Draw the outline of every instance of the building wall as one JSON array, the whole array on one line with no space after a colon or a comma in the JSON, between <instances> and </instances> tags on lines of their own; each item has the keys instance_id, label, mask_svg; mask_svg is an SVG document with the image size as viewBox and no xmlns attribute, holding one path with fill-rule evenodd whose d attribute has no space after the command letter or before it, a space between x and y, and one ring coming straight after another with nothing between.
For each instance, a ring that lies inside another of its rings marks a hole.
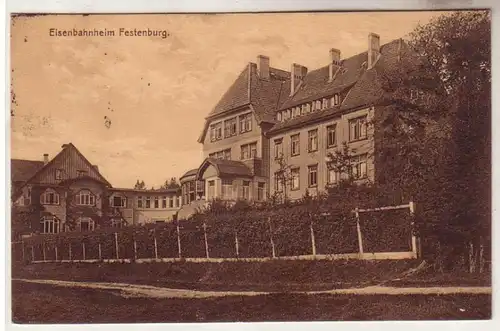
<instances>
[{"instance_id":1,"label":"building wall","mask_svg":"<svg viewBox=\"0 0 500 331\"><path fill-rule=\"evenodd\" d=\"M139 225L140 224L153 223L157 221L172 221L177 212L181 207L181 193L145 191L128 191L120 190L112 193L110 198L117 196L125 196L127 200L125 208L118 208L122 213L129 224ZM146 197L150 197L150 208L146 208ZM157 209L154 206L155 197L158 197L159 204ZM142 197L143 201L142 207L139 207L138 202L139 197ZM166 197L167 203L166 208L163 208L163 197ZM173 206L170 208L170 201L173 200Z\"/></svg>"},{"instance_id":2,"label":"building wall","mask_svg":"<svg viewBox=\"0 0 500 331\"><path fill-rule=\"evenodd\" d=\"M231 160L241 160L241 145L256 142L257 144L257 157L262 158L262 133L261 129L258 125L254 115L251 109L247 107L247 109L224 116L211 121L208 124L208 129L203 144L203 151L205 159L211 153L231 148ZM210 126L214 123L220 122L224 123L225 120L241 115L251 113L252 115L252 130L244 133L240 133L239 121L237 118L237 133L235 136L224 138L224 124L222 124L222 131L223 139L215 141L210 141Z\"/></svg>"},{"instance_id":3,"label":"building wall","mask_svg":"<svg viewBox=\"0 0 500 331\"><path fill-rule=\"evenodd\" d=\"M299 190L291 190L287 186L287 194L289 198L294 199L302 198L307 188L312 195L325 190L327 183L327 165L326 158L329 152L334 152L336 148L340 149L344 141L349 142L349 120L355 118L366 115L368 123L373 119L374 113L374 108L366 108L337 116L339 117L324 120L323 122L311 124L305 124L301 127L288 130L284 133L274 134L270 135L270 173L269 186L271 195L275 193L274 180L274 173L279 170L279 165L274 156L274 141L278 139L283 139L283 153L286 164L295 167L299 167ZM374 143L373 139L374 131L372 126L368 124L367 131L367 139L362 140L349 143L349 147L356 150L355 155L368 154L367 163L367 174L369 179L373 180L375 172L373 159ZM318 184L316 188L308 188L308 166L318 164L318 169L317 178ZM315 152L308 152L308 131L318 129L318 150ZM337 145L333 148L327 148L327 126L336 124L336 135ZM291 156L291 136L300 132L300 154L296 156Z\"/></svg>"}]
</instances>

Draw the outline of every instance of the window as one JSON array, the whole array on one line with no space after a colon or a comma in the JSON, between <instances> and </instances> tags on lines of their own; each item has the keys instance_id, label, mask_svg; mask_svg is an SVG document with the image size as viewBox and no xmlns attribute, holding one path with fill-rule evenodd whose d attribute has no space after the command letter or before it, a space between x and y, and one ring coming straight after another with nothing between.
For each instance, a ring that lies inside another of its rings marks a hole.
<instances>
[{"instance_id":1,"label":"window","mask_svg":"<svg viewBox=\"0 0 500 331\"><path fill-rule=\"evenodd\" d=\"M172 196L169 200L169 208L173 208L174 207L174 203L173 198Z\"/></svg>"},{"instance_id":2,"label":"window","mask_svg":"<svg viewBox=\"0 0 500 331\"><path fill-rule=\"evenodd\" d=\"M239 116L240 126L240 133L243 133L248 132L252 130L252 114L250 113L242 115Z\"/></svg>"},{"instance_id":3,"label":"window","mask_svg":"<svg viewBox=\"0 0 500 331\"><path fill-rule=\"evenodd\" d=\"M159 208L159 197L155 196L157 197L154 197L154 208L157 208L155 209Z\"/></svg>"},{"instance_id":4,"label":"window","mask_svg":"<svg viewBox=\"0 0 500 331\"><path fill-rule=\"evenodd\" d=\"M313 165L308 167L308 185L309 187L313 187L317 186L317 172L318 168L317 165Z\"/></svg>"},{"instance_id":5,"label":"window","mask_svg":"<svg viewBox=\"0 0 500 331\"><path fill-rule=\"evenodd\" d=\"M41 203L45 205L58 205L59 203L59 194L55 191L52 189L48 189L42 194L41 199Z\"/></svg>"},{"instance_id":6,"label":"window","mask_svg":"<svg viewBox=\"0 0 500 331\"><path fill-rule=\"evenodd\" d=\"M209 154L210 159L211 158L222 159L230 160L231 158L231 149L227 149L225 150L219 151L212 153Z\"/></svg>"},{"instance_id":7,"label":"window","mask_svg":"<svg viewBox=\"0 0 500 331\"><path fill-rule=\"evenodd\" d=\"M282 114L283 113L279 112L277 114L277 121L280 121L281 123L282 119Z\"/></svg>"},{"instance_id":8,"label":"window","mask_svg":"<svg viewBox=\"0 0 500 331\"><path fill-rule=\"evenodd\" d=\"M233 181L230 179L221 179L222 185L222 197L226 199L231 199L233 196Z\"/></svg>"},{"instance_id":9,"label":"window","mask_svg":"<svg viewBox=\"0 0 500 331\"><path fill-rule=\"evenodd\" d=\"M291 155L294 156L299 155L300 153L300 134L296 134L291 136Z\"/></svg>"},{"instance_id":10,"label":"window","mask_svg":"<svg viewBox=\"0 0 500 331\"><path fill-rule=\"evenodd\" d=\"M215 198L215 181L213 180L209 181L208 182L208 188L207 197L211 199L211 198Z\"/></svg>"},{"instance_id":11,"label":"window","mask_svg":"<svg viewBox=\"0 0 500 331\"><path fill-rule=\"evenodd\" d=\"M318 150L318 130L316 129L308 132L308 150L309 152L313 152Z\"/></svg>"},{"instance_id":12,"label":"window","mask_svg":"<svg viewBox=\"0 0 500 331\"><path fill-rule=\"evenodd\" d=\"M275 191L278 192L282 192L283 190L282 172L275 172L274 177L274 181Z\"/></svg>"},{"instance_id":13,"label":"window","mask_svg":"<svg viewBox=\"0 0 500 331\"><path fill-rule=\"evenodd\" d=\"M257 155L257 144L256 142L248 144L242 145L241 146L241 160L245 160L255 158Z\"/></svg>"},{"instance_id":14,"label":"window","mask_svg":"<svg viewBox=\"0 0 500 331\"><path fill-rule=\"evenodd\" d=\"M349 139L350 141L354 141L364 139L367 137L367 133L366 116L362 116L351 120L349 120Z\"/></svg>"},{"instance_id":15,"label":"window","mask_svg":"<svg viewBox=\"0 0 500 331\"><path fill-rule=\"evenodd\" d=\"M235 117L224 121L224 136L225 138L230 137L236 135L237 131L237 124L236 117Z\"/></svg>"},{"instance_id":16,"label":"window","mask_svg":"<svg viewBox=\"0 0 500 331\"><path fill-rule=\"evenodd\" d=\"M112 199L112 206L115 207L126 207L126 198L125 198L121 196L114 196Z\"/></svg>"},{"instance_id":17,"label":"window","mask_svg":"<svg viewBox=\"0 0 500 331\"><path fill-rule=\"evenodd\" d=\"M138 196L137 199L137 207L139 208L143 208L143 198L142 196Z\"/></svg>"},{"instance_id":18,"label":"window","mask_svg":"<svg viewBox=\"0 0 500 331\"><path fill-rule=\"evenodd\" d=\"M147 197L146 198L145 208L151 208L151 199L149 196Z\"/></svg>"},{"instance_id":19,"label":"window","mask_svg":"<svg viewBox=\"0 0 500 331\"><path fill-rule=\"evenodd\" d=\"M327 109L328 107L328 103L329 99L325 98L323 98L322 103L322 109Z\"/></svg>"},{"instance_id":20,"label":"window","mask_svg":"<svg viewBox=\"0 0 500 331\"><path fill-rule=\"evenodd\" d=\"M124 223L122 219L111 219L111 227L118 228L119 228L123 227Z\"/></svg>"},{"instance_id":21,"label":"window","mask_svg":"<svg viewBox=\"0 0 500 331\"><path fill-rule=\"evenodd\" d=\"M362 155L354 156L351 161L351 168L352 174L355 179L358 179L367 177L367 156L368 155L364 154Z\"/></svg>"},{"instance_id":22,"label":"window","mask_svg":"<svg viewBox=\"0 0 500 331\"><path fill-rule=\"evenodd\" d=\"M333 125L327 126L327 148L330 148L336 146L336 126L335 124Z\"/></svg>"},{"instance_id":23,"label":"window","mask_svg":"<svg viewBox=\"0 0 500 331\"><path fill-rule=\"evenodd\" d=\"M83 177L87 175L87 171L83 170L77 170L77 177Z\"/></svg>"},{"instance_id":24,"label":"window","mask_svg":"<svg viewBox=\"0 0 500 331\"><path fill-rule=\"evenodd\" d=\"M93 231L95 228L95 224L94 220L88 217L83 217L79 219L77 223L78 229L81 231Z\"/></svg>"},{"instance_id":25,"label":"window","mask_svg":"<svg viewBox=\"0 0 500 331\"><path fill-rule=\"evenodd\" d=\"M167 208L167 199L164 195L162 198L162 208L165 209Z\"/></svg>"},{"instance_id":26,"label":"window","mask_svg":"<svg viewBox=\"0 0 500 331\"><path fill-rule=\"evenodd\" d=\"M327 183L330 184L337 184L340 178L340 173L336 172L331 166L331 164L329 165L327 165Z\"/></svg>"},{"instance_id":27,"label":"window","mask_svg":"<svg viewBox=\"0 0 500 331\"><path fill-rule=\"evenodd\" d=\"M62 169L55 169L55 179L57 180L61 180L62 178Z\"/></svg>"},{"instance_id":28,"label":"window","mask_svg":"<svg viewBox=\"0 0 500 331\"><path fill-rule=\"evenodd\" d=\"M300 169L298 168L293 168L295 169L291 169L291 180L292 178L291 185L291 189L294 190L298 190L300 187Z\"/></svg>"},{"instance_id":29,"label":"window","mask_svg":"<svg viewBox=\"0 0 500 331\"><path fill-rule=\"evenodd\" d=\"M259 201L263 201L265 196L265 183L261 182L258 183L257 192L257 200Z\"/></svg>"},{"instance_id":30,"label":"window","mask_svg":"<svg viewBox=\"0 0 500 331\"><path fill-rule=\"evenodd\" d=\"M242 191L243 195L242 198L248 200L250 200L250 181L243 181Z\"/></svg>"},{"instance_id":31,"label":"window","mask_svg":"<svg viewBox=\"0 0 500 331\"><path fill-rule=\"evenodd\" d=\"M31 188L28 188L26 193L26 197L22 196L21 197L23 201L22 201L23 203L22 204L26 206L30 205L31 203Z\"/></svg>"},{"instance_id":32,"label":"window","mask_svg":"<svg viewBox=\"0 0 500 331\"><path fill-rule=\"evenodd\" d=\"M331 98L331 104L332 106L336 106L339 105L339 96L340 95L336 94Z\"/></svg>"},{"instance_id":33,"label":"window","mask_svg":"<svg viewBox=\"0 0 500 331\"><path fill-rule=\"evenodd\" d=\"M44 216L41 221L41 233L48 234L54 234L59 233L60 227L59 220L53 216Z\"/></svg>"},{"instance_id":34,"label":"window","mask_svg":"<svg viewBox=\"0 0 500 331\"><path fill-rule=\"evenodd\" d=\"M315 109L317 110L321 110L322 108L322 102L319 100L318 100L314 103L316 103L316 105Z\"/></svg>"},{"instance_id":35,"label":"window","mask_svg":"<svg viewBox=\"0 0 500 331\"><path fill-rule=\"evenodd\" d=\"M217 122L219 123L212 124L210 127L210 140L213 141L219 140L222 139L222 122Z\"/></svg>"},{"instance_id":36,"label":"window","mask_svg":"<svg viewBox=\"0 0 500 331\"><path fill-rule=\"evenodd\" d=\"M277 159L283 156L283 140L281 139L276 139L274 142L274 155L275 159Z\"/></svg>"},{"instance_id":37,"label":"window","mask_svg":"<svg viewBox=\"0 0 500 331\"><path fill-rule=\"evenodd\" d=\"M77 194L76 199L76 201L77 205L90 206L94 206L95 204L95 196L88 190L82 190Z\"/></svg>"}]
</instances>

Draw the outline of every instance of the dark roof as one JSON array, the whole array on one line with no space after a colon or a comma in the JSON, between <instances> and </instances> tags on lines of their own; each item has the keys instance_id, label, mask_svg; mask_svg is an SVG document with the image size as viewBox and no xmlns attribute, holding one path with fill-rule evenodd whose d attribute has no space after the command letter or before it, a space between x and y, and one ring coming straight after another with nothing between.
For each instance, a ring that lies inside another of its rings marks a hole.
<instances>
[{"instance_id":1,"label":"dark roof","mask_svg":"<svg viewBox=\"0 0 500 331\"><path fill-rule=\"evenodd\" d=\"M18 159L11 159L11 178L12 182L24 182L31 178L38 171L44 166L44 161L37 161Z\"/></svg>"},{"instance_id":2,"label":"dark roof","mask_svg":"<svg viewBox=\"0 0 500 331\"><path fill-rule=\"evenodd\" d=\"M205 171L208 166L211 165L215 167L219 177L224 175L235 176L240 176L251 177L252 175L251 170L244 163L240 161L219 159L211 158L207 158L202 164L199 169L197 177L201 179L201 174Z\"/></svg>"},{"instance_id":3,"label":"dark roof","mask_svg":"<svg viewBox=\"0 0 500 331\"><path fill-rule=\"evenodd\" d=\"M398 39L381 46L381 56L372 69L368 70L366 65L367 57L367 51L341 61L341 67L332 82L328 82L329 74L328 66L309 72L295 94L287 99L279 109L281 110L337 93L347 92L345 97L340 106L310 113L284 122L277 122L269 132L273 133L285 129L301 125L312 121L330 117L364 106L371 105L381 100L384 92L379 78L384 75L390 76L398 66L400 57L409 56L409 49L402 40Z\"/></svg>"},{"instance_id":4,"label":"dark roof","mask_svg":"<svg viewBox=\"0 0 500 331\"><path fill-rule=\"evenodd\" d=\"M193 176L197 174L198 170L198 168L194 168L196 169L192 169L188 171L179 178L180 179L185 178L183 177Z\"/></svg>"},{"instance_id":5,"label":"dark roof","mask_svg":"<svg viewBox=\"0 0 500 331\"><path fill-rule=\"evenodd\" d=\"M144 193L159 193L157 194L166 193L178 193L180 190L180 188L164 189L145 189L143 190L131 188L110 188L109 190L113 192L125 192Z\"/></svg>"},{"instance_id":6,"label":"dark roof","mask_svg":"<svg viewBox=\"0 0 500 331\"><path fill-rule=\"evenodd\" d=\"M283 70L271 67L269 69L270 74L268 80L261 79L257 71L257 65L254 63L249 63L243 70L238 77L224 94L214 108L209 114L202 132L198 141L202 142L207 131L209 122L211 118L224 114L244 106L252 106L258 123L265 122L275 123L275 111L289 94L290 90L290 73Z\"/></svg>"}]
</instances>

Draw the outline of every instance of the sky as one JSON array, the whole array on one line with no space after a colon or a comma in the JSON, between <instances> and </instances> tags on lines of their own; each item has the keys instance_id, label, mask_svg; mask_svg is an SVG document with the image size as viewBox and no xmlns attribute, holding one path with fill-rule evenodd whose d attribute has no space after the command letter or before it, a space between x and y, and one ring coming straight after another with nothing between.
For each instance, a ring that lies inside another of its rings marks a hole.
<instances>
[{"instance_id":1,"label":"sky","mask_svg":"<svg viewBox=\"0 0 500 331\"><path fill-rule=\"evenodd\" d=\"M328 63L330 47L340 49L342 59L364 51L368 48L368 33L374 32L380 35L382 44L407 35L419 24L424 24L441 12L365 12L359 13L205 14L55 15L20 17L11 20L11 80L16 102L11 120L11 157L41 161L45 152L52 158L59 152L62 144L71 142L88 158L115 187L132 187L139 178L149 187L158 187L171 177L179 177L188 170L198 167L203 159L202 145L197 142L206 117L226 90L249 62L255 62L258 54L270 56L271 67L289 70L292 63L298 63L312 70ZM105 29L117 31L115 37L64 37L50 36L50 28L59 30L82 29ZM162 30L168 31L168 37L118 36L119 28ZM108 118L111 125L104 125Z\"/></svg>"}]
</instances>

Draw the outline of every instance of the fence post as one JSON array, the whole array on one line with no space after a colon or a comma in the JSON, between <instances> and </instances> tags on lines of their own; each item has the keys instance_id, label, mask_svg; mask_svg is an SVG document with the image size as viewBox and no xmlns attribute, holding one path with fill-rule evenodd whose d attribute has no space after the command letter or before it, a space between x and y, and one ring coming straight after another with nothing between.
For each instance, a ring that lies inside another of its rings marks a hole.
<instances>
[{"instance_id":1,"label":"fence post","mask_svg":"<svg viewBox=\"0 0 500 331\"><path fill-rule=\"evenodd\" d=\"M236 253L236 257L239 258L239 243L237 233L237 231L235 231L235 243Z\"/></svg>"},{"instance_id":2,"label":"fence post","mask_svg":"<svg viewBox=\"0 0 500 331\"><path fill-rule=\"evenodd\" d=\"M311 217L310 227L311 237L312 253L314 257L316 256L316 252L315 237L314 233L313 224L312 218Z\"/></svg>"},{"instance_id":3,"label":"fence post","mask_svg":"<svg viewBox=\"0 0 500 331\"><path fill-rule=\"evenodd\" d=\"M99 260L102 260L102 253L101 248L101 244L99 241L98 246L98 250Z\"/></svg>"},{"instance_id":4,"label":"fence post","mask_svg":"<svg viewBox=\"0 0 500 331\"><path fill-rule=\"evenodd\" d=\"M58 252L57 243L55 246L55 260L58 261Z\"/></svg>"},{"instance_id":5,"label":"fence post","mask_svg":"<svg viewBox=\"0 0 500 331\"><path fill-rule=\"evenodd\" d=\"M207 237L206 226L207 228L205 221L203 224L204 235L205 247L206 254L206 258L209 259L209 251Z\"/></svg>"},{"instance_id":6,"label":"fence post","mask_svg":"<svg viewBox=\"0 0 500 331\"><path fill-rule=\"evenodd\" d=\"M72 250L71 243L72 242L68 243L69 249L69 260L72 261Z\"/></svg>"},{"instance_id":7,"label":"fence post","mask_svg":"<svg viewBox=\"0 0 500 331\"><path fill-rule=\"evenodd\" d=\"M116 258L118 261L119 257L119 253L118 248L119 250L118 243L118 235L116 231L115 234L115 244Z\"/></svg>"},{"instance_id":8,"label":"fence post","mask_svg":"<svg viewBox=\"0 0 500 331\"><path fill-rule=\"evenodd\" d=\"M154 233L154 249L155 259L158 259L158 253L157 244L156 233Z\"/></svg>"},{"instance_id":9,"label":"fence post","mask_svg":"<svg viewBox=\"0 0 500 331\"><path fill-rule=\"evenodd\" d=\"M86 260L86 255L85 244L86 243L82 242L82 250L83 260Z\"/></svg>"},{"instance_id":10,"label":"fence post","mask_svg":"<svg viewBox=\"0 0 500 331\"><path fill-rule=\"evenodd\" d=\"M412 233L412 238L411 236L412 244L412 251L415 255L416 258L420 257L421 253L422 252L418 252L417 245L417 239L414 232L414 205L413 201L410 201L409 203L409 207L410 215L412 219L411 227Z\"/></svg>"},{"instance_id":11,"label":"fence post","mask_svg":"<svg viewBox=\"0 0 500 331\"><path fill-rule=\"evenodd\" d=\"M177 222L177 235L178 249L178 253L180 259L182 257L181 250L180 232L178 221Z\"/></svg>"},{"instance_id":12,"label":"fence post","mask_svg":"<svg viewBox=\"0 0 500 331\"><path fill-rule=\"evenodd\" d=\"M46 260L45 246L45 242L43 241L42 241L42 245L43 259L44 263Z\"/></svg>"},{"instance_id":13,"label":"fence post","mask_svg":"<svg viewBox=\"0 0 500 331\"><path fill-rule=\"evenodd\" d=\"M275 258L276 258L275 245L274 243L272 231L271 218L269 217L268 219L270 235L270 239L272 250L272 257Z\"/></svg>"},{"instance_id":14,"label":"fence post","mask_svg":"<svg viewBox=\"0 0 500 331\"><path fill-rule=\"evenodd\" d=\"M362 257L363 253L362 233L361 230L359 218L359 208L357 207L355 208L356 222L358 239L359 251L360 257Z\"/></svg>"},{"instance_id":15,"label":"fence post","mask_svg":"<svg viewBox=\"0 0 500 331\"><path fill-rule=\"evenodd\" d=\"M33 243L31 246L31 253L32 261L35 261L35 257Z\"/></svg>"},{"instance_id":16,"label":"fence post","mask_svg":"<svg viewBox=\"0 0 500 331\"><path fill-rule=\"evenodd\" d=\"M133 240L134 254L134 260L137 260L137 244L135 239Z\"/></svg>"},{"instance_id":17,"label":"fence post","mask_svg":"<svg viewBox=\"0 0 500 331\"><path fill-rule=\"evenodd\" d=\"M22 254L23 264L25 261L25 251L24 242L25 241L21 240L22 250Z\"/></svg>"}]
</instances>

